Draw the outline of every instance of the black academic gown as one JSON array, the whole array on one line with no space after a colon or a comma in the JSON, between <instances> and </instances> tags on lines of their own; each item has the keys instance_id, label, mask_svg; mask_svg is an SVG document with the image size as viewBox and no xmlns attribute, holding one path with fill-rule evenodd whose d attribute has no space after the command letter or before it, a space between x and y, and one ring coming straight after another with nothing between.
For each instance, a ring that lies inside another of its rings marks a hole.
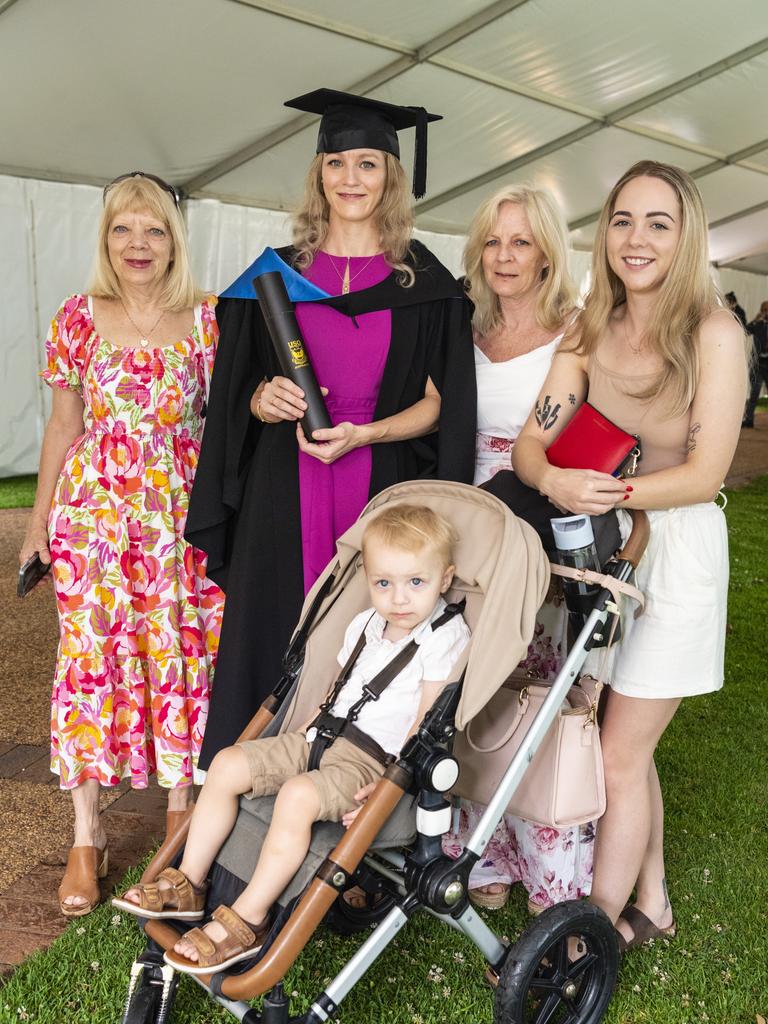
<instances>
[{"instance_id":1,"label":"black academic gown","mask_svg":"<svg viewBox=\"0 0 768 1024\"><path fill-rule=\"evenodd\" d=\"M208 576L224 589L226 598L215 678L200 764L205 769L221 747L231 745L280 678L281 660L298 619L304 597L297 450L294 422L263 425L250 414L249 400L260 381L281 373L257 300L222 299L216 311L220 334L200 458L187 517L185 539L208 554ZM474 470L476 394L470 313L461 290L449 273L422 244L412 241L414 284L408 289L398 284L394 272L376 286L320 301L349 316L382 309L392 310L391 340L374 416L377 421L410 407L423 397L428 376L442 396L439 431L424 438L373 445L370 497L398 481L426 477L472 482ZM289 263L294 250L284 248L277 253Z\"/></svg>"}]
</instances>

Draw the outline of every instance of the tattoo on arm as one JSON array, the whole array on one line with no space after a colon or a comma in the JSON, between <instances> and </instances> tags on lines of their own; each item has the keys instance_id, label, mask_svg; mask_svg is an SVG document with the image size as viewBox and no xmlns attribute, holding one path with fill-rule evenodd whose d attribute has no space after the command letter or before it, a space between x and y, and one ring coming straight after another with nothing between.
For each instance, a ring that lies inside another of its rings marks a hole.
<instances>
[{"instance_id":1,"label":"tattoo on arm","mask_svg":"<svg viewBox=\"0 0 768 1024\"><path fill-rule=\"evenodd\" d=\"M546 395L542 404L538 399L535 406L535 418L542 430L548 430L556 423L561 406L559 403L551 405L551 395Z\"/></svg>"},{"instance_id":2,"label":"tattoo on arm","mask_svg":"<svg viewBox=\"0 0 768 1024\"><path fill-rule=\"evenodd\" d=\"M688 437L687 448L688 455L697 449L697 436L701 429L701 424L697 422L691 425Z\"/></svg>"},{"instance_id":3,"label":"tattoo on arm","mask_svg":"<svg viewBox=\"0 0 768 1024\"><path fill-rule=\"evenodd\" d=\"M572 406L576 404L576 399L574 394L570 393L568 397L569 402Z\"/></svg>"}]
</instances>

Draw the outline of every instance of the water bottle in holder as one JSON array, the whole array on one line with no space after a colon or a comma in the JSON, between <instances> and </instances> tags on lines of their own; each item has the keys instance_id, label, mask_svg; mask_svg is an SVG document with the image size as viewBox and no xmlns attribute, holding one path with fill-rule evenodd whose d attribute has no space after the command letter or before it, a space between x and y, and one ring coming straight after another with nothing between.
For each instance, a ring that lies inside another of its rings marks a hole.
<instances>
[{"instance_id":1,"label":"water bottle in holder","mask_svg":"<svg viewBox=\"0 0 768 1024\"><path fill-rule=\"evenodd\" d=\"M601 571L591 520L588 515L574 515L550 519L551 525L560 564L576 569L587 569L597 572ZM570 620L575 636L580 633L601 589L599 585L594 583L563 578L563 587Z\"/></svg>"}]
</instances>

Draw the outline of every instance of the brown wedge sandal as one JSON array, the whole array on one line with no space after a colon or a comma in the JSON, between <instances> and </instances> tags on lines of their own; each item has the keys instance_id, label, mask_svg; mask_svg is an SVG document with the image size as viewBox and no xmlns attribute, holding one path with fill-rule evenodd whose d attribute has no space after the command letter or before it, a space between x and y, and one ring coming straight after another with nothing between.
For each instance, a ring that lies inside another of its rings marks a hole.
<instances>
[{"instance_id":1,"label":"brown wedge sandal","mask_svg":"<svg viewBox=\"0 0 768 1024\"><path fill-rule=\"evenodd\" d=\"M221 905L212 913L212 918L224 928L226 933L225 937L217 942L211 939L202 928L195 928L185 933L183 939L193 945L198 954L198 961L192 961L172 950L167 951L164 955L164 961L181 973L196 974L205 974L221 971L257 953L266 939L272 925L272 914L268 916L260 926L256 927L247 924L236 912L226 905Z\"/></svg>"},{"instance_id":2,"label":"brown wedge sandal","mask_svg":"<svg viewBox=\"0 0 768 1024\"><path fill-rule=\"evenodd\" d=\"M64 876L58 890L59 903L62 914L67 917L79 917L87 915L102 901L98 880L105 878L108 872L108 848L101 849L95 846L75 846L70 849ZM87 902L80 904L68 904L64 902L68 897L79 897Z\"/></svg>"},{"instance_id":3,"label":"brown wedge sandal","mask_svg":"<svg viewBox=\"0 0 768 1024\"><path fill-rule=\"evenodd\" d=\"M169 867L159 873L156 882L140 884L131 887L127 892L134 890L138 893L139 898L137 903L125 898L127 894L112 899L112 905L121 910L142 918L161 919L199 920L204 916L204 910L207 885L198 887L193 885L181 871ZM168 886L159 886L160 879L167 882Z\"/></svg>"},{"instance_id":4,"label":"brown wedge sandal","mask_svg":"<svg viewBox=\"0 0 768 1024\"><path fill-rule=\"evenodd\" d=\"M619 920L624 920L633 930L633 936L628 941L617 929L617 939L621 955L630 950L638 948L652 940L670 938L674 938L676 934L676 926L674 922L668 928L660 928L649 918L635 906L628 904L621 913Z\"/></svg>"}]
</instances>

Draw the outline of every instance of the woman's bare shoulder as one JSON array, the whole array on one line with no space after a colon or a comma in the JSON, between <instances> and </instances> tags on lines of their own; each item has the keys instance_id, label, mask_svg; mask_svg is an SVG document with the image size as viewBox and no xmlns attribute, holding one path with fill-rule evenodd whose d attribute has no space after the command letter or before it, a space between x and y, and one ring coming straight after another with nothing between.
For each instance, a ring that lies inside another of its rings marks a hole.
<instances>
[{"instance_id":1,"label":"woman's bare shoulder","mask_svg":"<svg viewBox=\"0 0 768 1024\"><path fill-rule=\"evenodd\" d=\"M703 353L711 352L713 348L743 348L745 335L742 326L736 318L728 309L718 308L712 310L701 322L698 333L698 339Z\"/></svg>"}]
</instances>

